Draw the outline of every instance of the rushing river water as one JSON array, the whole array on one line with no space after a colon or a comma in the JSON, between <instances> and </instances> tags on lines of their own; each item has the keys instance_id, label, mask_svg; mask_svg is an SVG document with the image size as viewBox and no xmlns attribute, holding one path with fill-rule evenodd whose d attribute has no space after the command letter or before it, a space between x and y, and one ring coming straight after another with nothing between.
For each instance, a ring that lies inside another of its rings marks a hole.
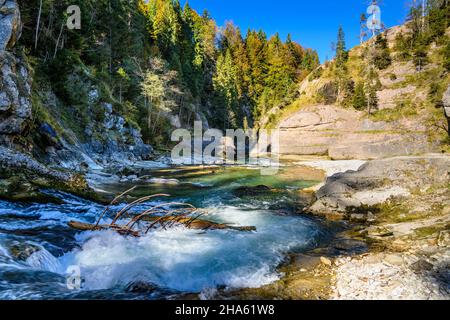
<instances>
[{"instance_id":1,"label":"rushing river water","mask_svg":"<svg viewBox=\"0 0 450 320\"><path fill-rule=\"evenodd\" d=\"M183 293L207 291L219 287L237 288L258 287L276 280L281 276L277 271L277 267L285 258L287 253L313 247L327 232L318 221L293 214L299 207L298 190L313 185L318 181L302 180L295 171L285 168L276 176L262 176L258 169L230 168L179 168L152 170L144 173L156 178L177 179L179 183L160 184L165 181L139 182L133 196L145 195L163 192L171 194L171 200L190 203L209 212L202 219L241 226L256 226L257 232L244 232L232 230L191 230L181 226L166 230L155 230L142 237L124 237L112 231L78 232L68 227L67 222L71 220L93 223L104 209L102 205L57 192L49 191L52 195L60 198L64 203L25 204L0 201L0 299L48 299L57 298L144 299L175 298ZM82 281L81 289L69 289L66 282L68 268L79 267ZM268 185L276 190L255 195L240 195L234 190L239 187ZM103 190L114 193L120 193L136 183L106 183L96 186ZM110 216L103 219L105 223L112 221ZM122 208L125 204L121 204L112 209Z\"/></svg>"}]
</instances>

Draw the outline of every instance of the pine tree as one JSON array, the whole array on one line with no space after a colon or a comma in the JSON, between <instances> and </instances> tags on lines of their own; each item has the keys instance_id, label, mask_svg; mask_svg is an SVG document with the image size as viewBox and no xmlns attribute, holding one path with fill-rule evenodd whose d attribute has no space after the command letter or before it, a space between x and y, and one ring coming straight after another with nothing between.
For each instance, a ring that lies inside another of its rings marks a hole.
<instances>
[{"instance_id":1,"label":"pine tree","mask_svg":"<svg viewBox=\"0 0 450 320\"><path fill-rule=\"evenodd\" d=\"M343 30L342 26L340 26L338 32L338 36L336 46L336 67L339 69L344 69L346 63L348 59L348 52L346 51L345 34Z\"/></svg>"},{"instance_id":2,"label":"pine tree","mask_svg":"<svg viewBox=\"0 0 450 320\"><path fill-rule=\"evenodd\" d=\"M236 69L232 57L231 50L227 49L225 53L220 55L217 61L216 73L213 79L215 88L220 97L225 104L225 108L221 114L224 114L223 121L224 128L228 128L229 124L236 125L235 112L235 108L237 103L238 97L238 90L235 82L236 76Z\"/></svg>"},{"instance_id":3,"label":"pine tree","mask_svg":"<svg viewBox=\"0 0 450 320\"><path fill-rule=\"evenodd\" d=\"M264 34L249 30L246 37L246 43L247 55L249 59L250 67L249 95L249 96L253 101L254 105L262 93L265 85L265 77L267 70L267 54L266 39Z\"/></svg>"},{"instance_id":4,"label":"pine tree","mask_svg":"<svg viewBox=\"0 0 450 320\"><path fill-rule=\"evenodd\" d=\"M346 63L348 59L348 52L346 51L345 36L344 32L342 27L339 27L337 41L336 46L336 50L335 67L334 71L337 83L338 93L337 100L339 104L344 105L348 105L351 94L350 90L352 89L352 82L349 78L347 72L347 68Z\"/></svg>"},{"instance_id":5,"label":"pine tree","mask_svg":"<svg viewBox=\"0 0 450 320\"><path fill-rule=\"evenodd\" d=\"M373 59L374 66L375 65L379 70L383 70L390 66L392 62L389 49L388 47L388 43L386 37L381 34L379 34L376 39L375 44L375 51Z\"/></svg>"},{"instance_id":6,"label":"pine tree","mask_svg":"<svg viewBox=\"0 0 450 320\"><path fill-rule=\"evenodd\" d=\"M370 86L368 92L367 104L368 108L368 113L371 114L373 113L371 112L378 109L378 100L377 91L375 86Z\"/></svg>"},{"instance_id":7,"label":"pine tree","mask_svg":"<svg viewBox=\"0 0 450 320\"><path fill-rule=\"evenodd\" d=\"M364 87L364 83L361 82L356 85L352 103L354 108L358 110L362 110L366 108L367 106L367 102L366 95Z\"/></svg>"}]
</instances>

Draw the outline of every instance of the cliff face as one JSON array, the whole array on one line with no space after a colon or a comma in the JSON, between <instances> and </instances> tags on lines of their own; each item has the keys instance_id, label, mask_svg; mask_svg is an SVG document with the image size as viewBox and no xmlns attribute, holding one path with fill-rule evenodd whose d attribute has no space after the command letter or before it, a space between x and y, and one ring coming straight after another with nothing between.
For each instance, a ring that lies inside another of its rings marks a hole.
<instances>
[{"instance_id":1,"label":"cliff face","mask_svg":"<svg viewBox=\"0 0 450 320\"><path fill-rule=\"evenodd\" d=\"M339 107L335 105L316 105L305 107L280 123L280 152L284 154L315 155L328 156L333 159L374 159L401 155L420 154L439 150L437 142L429 141L426 131L428 131L424 123L403 119L394 122L374 121L365 116L364 112Z\"/></svg>"},{"instance_id":2,"label":"cliff face","mask_svg":"<svg viewBox=\"0 0 450 320\"><path fill-rule=\"evenodd\" d=\"M448 31L442 43L433 43L426 49L427 65L416 67L413 55L405 58L399 53L398 44L399 35L405 35L410 32L406 26L399 26L386 31L384 35L392 61L390 65L376 72L376 94L378 105L370 111L364 108L357 110L352 104L352 100L344 106L338 100L334 61L324 64L299 85L300 98L296 103L284 109L273 109L267 116L266 121L275 120L280 131L281 154L321 155L336 159L373 159L404 155L413 155L431 152L440 152L448 149L447 120L442 106L449 105L445 92L450 83L450 75L443 65L446 58L444 49L449 42ZM349 85L353 90L358 83L364 83L368 64L367 57L368 48L375 44L373 39L349 51L349 58L346 66Z\"/></svg>"},{"instance_id":3,"label":"cliff face","mask_svg":"<svg viewBox=\"0 0 450 320\"><path fill-rule=\"evenodd\" d=\"M49 86L33 83L34 76L23 49L18 43L22 33L22 24L20 10L16 0L0 0L0 145L14 150L27 153L47 165L78 170L87 167L97 168L112 162L123 162L143 159L151 155L153 149L143 142L140 131L126 121L124 116L114 111L112 105L100 97L98 86L89 80L90 76L86 70L62 76L69 82L78 84L80 90L88 96L87 105L81 107L86 109L84 121L80 122L75 119L80 106L70 105L61 101ZM80 98L74 95L74 101Z\"/></svg>"},{"instance_id":4,"label":"cliff face","mask_svg":"<svg viewBox=\"0 0 450 320\"><path fill-rule=\"evenodd\" d=\"M12 48L20 36L22 31L22 26L20 16L20 12L16 0L0 0L0 52Z\"/></svg>"},{"instance_id":5,"label":"cliff face","mask_svg":"<svg viewBox=\"0 0 450 320\"><path fill-rule=\"evenodd\" d=\"M19 38L22 30L19 10L15 0L0 0L0 143L10 145L23 134L31 119L32 112L31 99L31 78L29 69L23 57L12 52L15 44Z\"/></svg>"}]
</instances>

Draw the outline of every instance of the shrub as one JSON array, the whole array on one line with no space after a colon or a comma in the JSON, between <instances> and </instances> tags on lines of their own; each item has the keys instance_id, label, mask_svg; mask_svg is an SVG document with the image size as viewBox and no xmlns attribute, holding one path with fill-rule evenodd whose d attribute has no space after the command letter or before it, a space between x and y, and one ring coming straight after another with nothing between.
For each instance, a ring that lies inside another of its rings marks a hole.
<instances>
[{"instance_id":1,"label":"shrub","mask_svg":"<svg viewBox=\"0 0 450 320\"><path fill-rule=\"evenodd\" d=\"M450 40L444 49L443 56L444 54L444 66L448 72L449 70L450 72Z\"/></svg>"}]
</instances>

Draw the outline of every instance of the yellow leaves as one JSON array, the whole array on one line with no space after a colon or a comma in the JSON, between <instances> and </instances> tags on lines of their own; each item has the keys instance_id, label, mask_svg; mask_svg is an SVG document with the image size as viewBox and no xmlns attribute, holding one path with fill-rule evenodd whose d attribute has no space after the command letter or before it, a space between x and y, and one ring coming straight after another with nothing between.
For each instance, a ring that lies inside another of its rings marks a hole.
<instances>
[{"instance_id":1,"label":"yellow leaves","mask_svg":"<svg viewBox=\"0 0 450 320\"><path fill-rule=\"evenodd\" d=\"M128 75L125 70L121 67L120 67L117 72L118 75L125 80L129 80L130 79Z\"/></svg>"}]
</instances>

